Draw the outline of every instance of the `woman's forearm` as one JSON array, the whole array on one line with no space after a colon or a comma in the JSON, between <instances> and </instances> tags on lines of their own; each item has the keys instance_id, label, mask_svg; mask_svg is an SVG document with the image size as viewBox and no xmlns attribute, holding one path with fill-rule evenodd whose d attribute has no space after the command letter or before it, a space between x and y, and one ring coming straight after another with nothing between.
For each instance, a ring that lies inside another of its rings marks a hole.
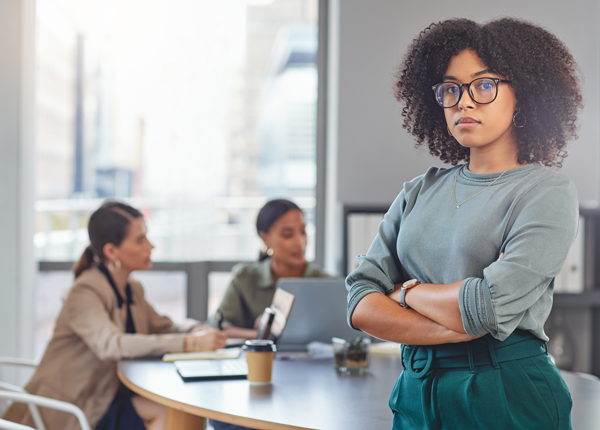
<instances>
[{"instance_id":1,"label":"woman's forearm","mask_svg":"<svg viewBox=\"0 0 600 430\"><path fill-rule=\"evenodd\" d=\"M422 315L455 332L461 333L465 333L459 306L458 301L459 292L462 281L449 284L422 284L417 286L406 291L405 296L405 302L415 311ZM398 287L389 297L398 302L399 302L400 291Z\"/></svg>"},{"instance_id":2,"label":"woman's forearm","mask_svg":"<svg viewBox=\"0 0 600 430\"><path fill-rule=\"evenodd\" d=\"M416 345L431 345L448 343L464 342L473 339L466 334L453 331L414 310L404 308L386 295L379 293L371 293L361 299L354 310L352 317L353 326L377 338L395 342Z\"/></svg>"}]
</instances>

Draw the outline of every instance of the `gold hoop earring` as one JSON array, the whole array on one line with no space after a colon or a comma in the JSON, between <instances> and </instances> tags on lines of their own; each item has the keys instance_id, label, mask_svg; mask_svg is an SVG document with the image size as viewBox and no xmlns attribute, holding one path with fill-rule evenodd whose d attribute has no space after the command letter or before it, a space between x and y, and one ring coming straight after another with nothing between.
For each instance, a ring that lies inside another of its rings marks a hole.
<instances>
[{"instance_id":1,"label":"gold hoop earring","mask_svg":"<svg viewBox=\"0 0 600 430\"><path fill-rule=\"evenodd\" d=\"M111 273L113 273L119 270L121 266L121 263L119 259L114 260L116 261L109 261L109 264L108 262L107 267Z\"/></svg>"},{"instance_id":2,"label":"gold hoop earring","mask_svg":"<svg viewBox=\"0 0 600 430\"><path fill-rule=\"evenodd\" d=\"M520 112L520 109L514 114L513 119L513 123L516 128L523 128L526 124L527 121L525 115ZM521 115L523 119L523 121L522 125L517 125L517 123L516 119L517 115Z\"/></svg>"},{"instance_id":3,"label":"gold hoop earring","mask_svg":"<svg viewBox=\"0 0 600 430\"><path fill-rule=\"evenodd\" d=\"M452 138L453 136L448 127L447 128L448 133Z\"/></svg>"}]
</instances>

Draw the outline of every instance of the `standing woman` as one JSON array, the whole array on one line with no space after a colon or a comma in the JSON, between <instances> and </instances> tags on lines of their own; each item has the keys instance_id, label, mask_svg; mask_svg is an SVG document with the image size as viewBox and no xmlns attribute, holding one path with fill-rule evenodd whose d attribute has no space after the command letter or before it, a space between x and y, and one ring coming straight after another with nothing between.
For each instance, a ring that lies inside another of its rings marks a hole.
<instances>
[{"instance_id":1,"label":"standing woman","mask_svg":"<svg viewBox=\"0 0 600 430\"><path fill-rule=\"evenodd\" d=\"M159 430L164 428L166 412L165 407L137 395L121 384L117 376L117 363L119 359L147 356L157 356L170 352L214 350L225 346L225 336L218 332L192 332L197 321L188 319L181 325L174 324L169 318L159 315L145 299L142 285L129 277L132 271L149 269L152 265L150 257L153 246L147 239L144 218L138 210L119 202L107 202L91 215L88 231L91 243L74 268L75 282L68 295L56 323L53 336L35 373L25 389L29 393L73 403L82 409L92 427L98 430ZM74 430L80 428L76 418L64 412L40 409L42 417L48 429ZM28 409L24 404L15 404L6 412L5 419L33 426Z\"/></svg>"},{"instance_id":2,"label":"standing woman","mask_svg":"<svg viewBox=\"0 0 600 430\"><path fill-rule=\"evenodd\" d=\"M256 223L257 232L265 246L257 262L240 264L233 268L233 278L217 311L217 322L229 337L252 338L257 336L256 322L266 307L270 306L275 292L275 284L279 278L297 278L304 277L311 278L330 277L324 271L306 261L305 254L307 243L306 226L303 212L295 203L284 199L276 199L266 203L259 212Z\"/></svg>"},{"instance_id":3,"label":"standing woman","mask_svg":"<svg viewBox=\"0 0 600 430\"><path fill-rule=\"evenodd\" d=\"M379 338L403 343L403 370L388 402L394 413L394 429L571 429L571 397L561 375L549 358L543 326L551 310L554 279L561 269L577 232L578 202L573 182L547 167L561 167L567 141L576 139L576 118L582 103L577 65L565 45L547 31L528 22L505 18L482 25L460 18L431 25L412 41L397 80L396 96L404 105L404 127L416 137L417 145L427 145L431 154L455 167L433 169L407 183L390 208L367 255L358 257L360 266L347 277L349 324Z\"/></svg>"}]
</instances>

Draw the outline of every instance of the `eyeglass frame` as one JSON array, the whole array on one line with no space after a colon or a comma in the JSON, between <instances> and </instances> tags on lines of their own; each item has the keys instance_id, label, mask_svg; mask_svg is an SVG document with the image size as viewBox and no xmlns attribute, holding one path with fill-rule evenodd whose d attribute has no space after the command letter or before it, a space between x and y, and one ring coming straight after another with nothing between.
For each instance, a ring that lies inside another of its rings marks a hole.
<instances>
[{"instance_id":1,"label":"eyeglass frame","mask_svg":"<svg viewBox=\"0 0 600 430\"><path fill-rule=\"evenodd\" d=\"M462 87L467 87L470 96L473 101L478 104L489 104L493 102L497 98L498 92L498 83L506 83L510 84L513 83L509 80L487 77L478 77L469 83L461 84L451 81L441 82L431 87L434 92L434 97L439 107L446 109L452 108L459 104L464 92ZM475 100L471 91L471 84L476 81L484 79L488 79L494 81L496 88L496 93L494 97L491 101L487 102L478 102ZM439 86L448 83L456 84L459 88L459 92L460 94L457 101L454 105L450 106L444 106L439 104L436 92Z\"/></svg>"}]
</instances>

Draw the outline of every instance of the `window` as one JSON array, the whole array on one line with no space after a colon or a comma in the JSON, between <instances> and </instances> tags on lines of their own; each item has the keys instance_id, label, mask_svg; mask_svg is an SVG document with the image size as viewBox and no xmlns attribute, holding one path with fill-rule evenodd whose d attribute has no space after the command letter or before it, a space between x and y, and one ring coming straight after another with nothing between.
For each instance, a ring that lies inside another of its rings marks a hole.
<instances>
[{"instance_id":1,"label":"window","mask_svg":"<svg viewBox=\"0 0 600 430\"><path fill-rule=\"evenodd\" d=\"M318 0L73 0L37 0L36 109L36 256L38 260L77 261L88 242L87 225L91 213L107 198L118 198L142 210L147 220L150 240L155 244L154 261L256 260L261 244L255 230L256 213L268 198L289 197L305 210L309 243L306 258L314 260L316 162L317 48ZM39 274L36 307L36 357L44 350L65 291L71 284L73 275L63 272ZM179 299L168 296L169 305L162 310L176 319L185 307L183 277L167 282L178 287ZM159 285L169 276L152 273L145 278L147 288L164 302ZM228 277L223 274L213 282L221 293Z\"/></svg>"},{"instance_id":2,"label":"window","mask_svg":"<svg viewBox=\"0 0 600 430\"><path fill-rule=\"evenodd\" d=\"M38 0L36 176L36 249L38 260L76 260L88 242L86 228L89 215L106 198L122 199L143 210L148 221L150 238L155 244L154 259L163 261L228 260L254 260L261 245L254 228L255 214L268 198L291 197L306 211L309 237L308 259L314 259L314 215L316 178L317 24L318 0L156 0L152 1Z\"/></svg>"}]
</instances>

